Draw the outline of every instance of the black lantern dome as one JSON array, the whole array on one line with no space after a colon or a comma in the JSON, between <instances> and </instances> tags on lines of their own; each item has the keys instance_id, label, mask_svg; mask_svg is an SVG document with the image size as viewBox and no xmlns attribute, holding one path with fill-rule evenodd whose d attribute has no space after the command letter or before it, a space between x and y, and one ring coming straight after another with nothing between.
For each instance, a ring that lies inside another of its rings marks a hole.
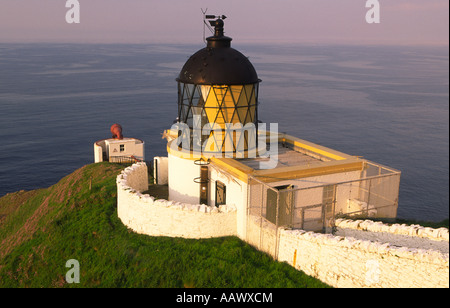
<instances>
[{"instance_id":1,"label":"black lantern dome","mask_svg":"<svg viewBox=\"0 0 450 308\"><path fill-rule=\"evenodd\" d=\"M246 56L235 49L230 47L232 38L223 35L223 27L224 23L222 19L215 20L215 35L207 38L207 46L193 54L185 64L180 73L178 80L184 83L203 84L249 84L258 82L258 76L253 66Z\"/></svg>"},{"instance_id":2,"label":"black lantern dome","mask_svg":"<svg viewBox=\"0 0 450 308\"><path fill-rule=\"evenodd\" d=\"M251 123L257 126L258 85L260 81L253 66L246 56L231 47L231 38L224 35L224 21L225 15L209 22L215 27L215 35L207 38L207 46L191 56L183 67L177 79L178 85L178 121L187 124L193 133L197 127L203 127L207 124L214 129L209 136L202 134L201 141L202 153L233 153L234 158L237 152L247 152L256 150L256 130L241 134L237 132L230 133L227 129L230 124L234 127ZM191 148L195 147L195 138L191 138ZM222 130L222 134L218 134L217 130ZM206 18L216 18L214 15Z\"/></svg>"}]
</instances>

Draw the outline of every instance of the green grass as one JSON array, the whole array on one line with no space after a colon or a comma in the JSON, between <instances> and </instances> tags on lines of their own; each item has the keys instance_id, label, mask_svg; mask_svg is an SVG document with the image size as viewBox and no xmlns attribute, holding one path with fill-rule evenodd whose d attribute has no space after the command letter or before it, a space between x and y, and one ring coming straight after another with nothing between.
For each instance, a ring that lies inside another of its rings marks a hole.
<instances>
[{"instance_id":1,"label":"green grass","mask_svg":"<svg viewBox=\"0 0 450 308\"><path fill-rule=\"evenodd\" d=\"M329 287L284 263L274 261L270 256L258 251L236 237L197 240L139 235L127 229L117 217L115 177L123 167L116 164L101 163L86 166L65 177L58 183L48 188L28 192L20 191L0 198L0 287L207 287L231 288L240 287L252 288L305 287ZM80 284L66 284L65 276L68 269L65 265L68 259L77 259L80 264Z\"/></svg>"}]
</instances>

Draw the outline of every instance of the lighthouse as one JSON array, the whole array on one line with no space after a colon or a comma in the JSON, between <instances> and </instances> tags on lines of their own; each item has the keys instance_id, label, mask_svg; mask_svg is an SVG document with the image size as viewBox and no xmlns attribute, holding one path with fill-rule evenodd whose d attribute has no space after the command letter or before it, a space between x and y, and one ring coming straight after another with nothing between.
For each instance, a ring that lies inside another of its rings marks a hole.
<instances>
[{"instance_id":1,"label":"lighthouse","mask_svg":"<svg viewBox=\"0 0 450 308\"><path fill-rule=\"evenodd\" d=\"M213 35L206 39L206 46L189 57L176 78L178 93L176 121L161 134L167 141L167 157L154 157L154 177L149 182L147 162L138 162L124 169L117 177L117 215L127 227L137 233L158 236L196 239L235 236L279 261L287 262L299 270L317 269L317 263L326 272L332 256L333 270L323 276L335 285L343 270L347 270L349 262L358 263L355 268L364 268L367 258L377 254L379 260L392 255L397 263L397 258L384 243L372 243L366 239L351 239L349 235L375 232L395 235L399 228L370 220L375 219L387 220L396 218L398 206L400 171L355 155L350 155L294 136L289 132L281 133L264 123L258 120L259 108L258 92L261 81L249 59L231 46L232 39L224 34L224 16L206 16L214 27ZM373 286L373 282L364 282L365 272L356 270L338 285ZM410 273L422 258L406 254L412 269L406 268ZM121 142L122 134L114 134L115 142ZM410 235L419 229L415 227L405 231ZM391 284L390 277L383 283ZM318 123L315 129L322 130ZM267 104L278 104L273 100Z\"/></svg>"},{"instance_id":2,"label":"lighthouse","mask_svg":"<svg viewBox=\"0 0 450 308\"><path fill-rule=\"evenodd\" d=\"M156 184L167 185L169 204L191 204L195 208L208 208L207 212L235 209L235 217L231 223L236 234L243 239L252 233L252 222L258 221L260 228L264 225L279 227L298 228L315 231L331 230L336 217L370 217L395 218L397 213L400 171L299 138L286 133L279 133L268 125L259 121L259 89L261 82L253 65L246 56L231 46L232 39L224 34L224 16L206 15L214 29L212 36L206 38L206 45L189 57L177 76L178 104L177 121L162 134L167 141L167 157L154 157L154 176Z\"/></svg>"},{"instance_id":3,"label":"lighthouse","mask_svg":"<svg viewBox=\"0 0 450 308\"><path fill-rule=\"evenodd\" d=\"M191 151L201 151L204 156L223 154L230 157L248 156L248 151L256 151L256 130L247 129L245 134L241 128L256 128L258 120L258 88L260 80L253 66L247 57L237 50L231 47L231 38L224 35L224 16L220 16L210 24L214 25L214 35L205 39L207 43L205 47L194 53L184 65L177 79L178 87L178 121L187 125L190 133L183 141L190 144L182 147Z\"/></svg>"},{"instance_id":4,"label":"lighthouse","mask_svg":"<svg viewBox=\"0 0 450 308\"><path fill-rule=\"evenodd\" d=\"M176 81L178 86L178 130L167 133L174 139L168 149L168 169L169 199L177 201L200 203L208 204L210 197L210 180L208 169L210 157L242 158L247 157L255 157L257 153L258 91L260 81L254 67L247 57L237 50L231 47L232 38L224 35L224 22L225 16L213 16L215 20L209 21L214 28L214 34L206 39L206 46L190 56L182 68ZM220 184L216 187L221 190L216 199L225 200L225 186Z\"/></svg>"}]
</instances>

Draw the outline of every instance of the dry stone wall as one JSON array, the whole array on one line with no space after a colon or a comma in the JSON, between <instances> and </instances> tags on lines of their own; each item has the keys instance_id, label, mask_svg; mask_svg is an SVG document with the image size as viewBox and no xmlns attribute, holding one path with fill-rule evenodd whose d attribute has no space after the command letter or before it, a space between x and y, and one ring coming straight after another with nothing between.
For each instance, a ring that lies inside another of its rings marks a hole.
<instances>
[{"instance_id":1,"label":"dry stone wall","mask_svg":"<svg viewBox=\"0 0 450 308\"><path fill-rule=\"evenodd\" d=\"M327 234L320 234L298 230L280 230L280 239L278 259L286 262L310 275L319 279L324 282L336 287L401 287L420 288L449 287L449 260L448 255L434 250L427 250L411 249L407 247L394 247L389 244Z\"/></svg>"},{"instance_id":2,"label":"dry stone wall","mask_svg":"<svg viewBox=\"0 0 450 308\"><path fill-rule=\"evenodd\" d=\"M136 232L153 236L163 236L193 238L206 238L236 235L236 211L234 207L225 205L218 207L201 204L188 204L160 199L156 199L148 194L142 194L142 192L148 189L148 182L147 167L145 163L137 163L123 170L116 180L118 192L117 196L118 208L118 215L124 224Z\"/></svg>"},{"instance_id":3,"label":"dry stone wall","mask_svg":"<svg viewBox=\"0 0 450 308\"><path fill-rule=\"evenodd\" d=\"M322 234L300 230L276 229L274 225L260 217L249 216L247 220L246 241L282 262L286 262L294 267L335 287L399 287L422 288L449 287L449 233L447 228L432 229L416 225L409 226L394 224L394 226L368 220L351 220L337 219L335 234ZM141 194L148 188L147 166L142 162L127 168L117 177L118 201L118 214L123 223L136 232L154 236L165 236L189 238L204 238L237 235L236 207L224 205L218 208L200 204L196 205L157 199L147 194Z\"/></svg>"}]
</instances>

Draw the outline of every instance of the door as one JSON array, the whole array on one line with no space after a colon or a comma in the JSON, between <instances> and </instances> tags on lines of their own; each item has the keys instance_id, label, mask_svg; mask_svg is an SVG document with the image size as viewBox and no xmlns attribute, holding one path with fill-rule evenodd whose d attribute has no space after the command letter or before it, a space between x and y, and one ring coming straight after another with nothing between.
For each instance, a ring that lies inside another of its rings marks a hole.
<instances>
[{"instance_id":1,"label":"door","mask_svg":"<svg viewBox=\"0 0 450 308\"><path fill-rule=\"evenodd\" d=\"M279 200L280 202L278 208L279 209L278 216L278 226L290 226L292 225L294 205L294 194L291 190L295 187L292 185L284 185L282 186L273 187L277 190L277 192L270 189L267 190L267 204L266 219L275 224L277 223L277 200L279 194Z\"/></svg>"},{"instance_id":2,"label":"door","mask_svg":"<svg viewBox=\"0 0 450 308\"><path fill-rule=\"evenodd\" d=\"M200 170L200 204L208 204L208 186L209 182L208 177L208 166L206 165L201 165Z\"/></svg>"}]
</instances>

